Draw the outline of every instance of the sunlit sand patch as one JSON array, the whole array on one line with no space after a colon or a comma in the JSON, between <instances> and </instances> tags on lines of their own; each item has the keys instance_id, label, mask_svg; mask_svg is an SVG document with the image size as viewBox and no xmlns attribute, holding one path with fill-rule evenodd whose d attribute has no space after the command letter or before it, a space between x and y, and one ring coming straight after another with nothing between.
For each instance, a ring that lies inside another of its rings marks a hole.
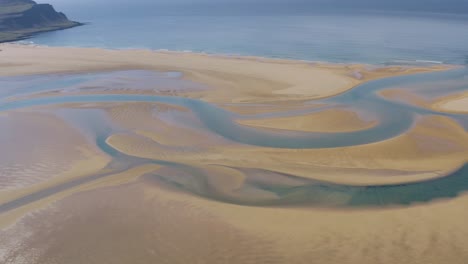
<instances>
[{"instance_id":1,"label":"sunlit sand patch","mask_svg":"<svg viewBox=\"0 0 468 264\"><path fill-rule=\"evenodd\" d=\"M437 111L449 113L468 113L468 94L465 92L457 93L457 92L442 96L438 95L439 96L430 97L424 96L420 93L411 92L403 89L389 89L378 92L380 95L386 98L425 108Z\"/></svg>"},{"instance_id":2,"label":"sunlit sand patch","mask_svg":"<svg viewBox=\"0 0 468 264\"><path fill-rule=\"evenodd\" d=\"M443 176L464 164L467 160L468 154L468 144L467 135L463 128L449 118L434 116L424 118L418 122L412 130L407 133L392 139L372 144L332 149L308 149L304 150L282 149L276 149L242 145L215 146L205 150L193 152L171 150L147 139L132 135L126 134L113 135L106 141L120 151L135 156L159 159L192 164L217 164L231 167L256 168L275 171L307 178L339 183L354 184L380 184L414 182Z\"/></svg>"},{"instance_id":3,"label":"sunlit sand patch","mask_svg":"<svg viewBox=\"0 0 468 264\"><path fill-rule=\"evenodd\" d=\"M340 87L353 87L366 81L392 76L403 75L427 72L428 68L406 67L371 67L364 65L355 65L309 64L305 65L290 63L286 63L281 66L297 66L290 69L295 71L293 72L285 68L283 72L277 74L280 76L287 76L288 80L276 81L276 74L277 69L272 69L265 67L272 71L268 77L254 78L252 74L239 75L224 71L221 72L217 71L206 72L200 71L186 73L187 78L194 81L204 83L214 88L208 93L194 93L194 97L203 99L210 102L251 103L261 103L276 102L274 103L301 101L320 98L329 97L323 94L324 91L333 91L333 95L344 92L345 90L340 91L335 88ZM453 67L445 66L430 67L430 71L437 71L450 69ZM311 70L316 69L317 76L311 72L307 75L303 75L304 70ZM335 76L331 76L325 73L330 70ZM359 78L356 78L355 71L359 71ZM314 80L310 79L312 77L316 78Z\"/></svg>"},{"instance_id":4,"label":"sunlit sand patch","mask_svg":"<svg viewBox=\"0 0 468 264\"><path fill-rule=\"evenodd\" d=\"M7 99L9 101L26 100L27 99L60 96L100 94L129 94L148 95L171 96L183 96L187 93L201 91L208 89L208 86L182 79L181 74L174 72L162 72L147 70L127 70L125 71L107 71L85 74L55 75L51 75L49 79L41 80L39 76L32 76L38 81L30 83L28 89L12 89L11 94ZM11 85L11 80L7 85ZM63 85L56 85L61 83Z\"/></svg>"},{"instance_id":5,"label":"sunlit sand patch","mask_svg":"<svg viewBox=\"0 0 468 264\"><path fill-rule=\"evenodd\" d=\"M247 102L251 103L287 101L301 101L327 97L341 93L351 89L357 85L369 80L385 77L415 73L439 71L454 68L446 65L427 67L381 67L375 68L364 65L337 65L321 63L315 64L304 62L259 58L237 58L189 53L165 52L156 52L145 50L130 50L120 51L84 48L30 47L17 45L5 44L2 47L2 61L6 63L25 64L21 66L14 66L3 69L0 75L4 76L49 73L66 73L137 69L156 70L164 72L173 71L184 73L183 79L209 86L208 90L187 93L186 96L217 103ZM359 71L360 78L356 77L355 71Z\"/></svg>"},{"instance_id":6,"label":"sunlit sand patch","mask_svg":"<svg viewBox=\"0 0 468 264\"><path fill-rule=\"evenodd\" d=\"M414 66L385 66L385 67L373 65L353 64L339 64L335 65L331 64L324 64L316 63L326 69L330 69L335 70L343 74L347 74L351 77L360 80L371 80L388 77L389 73L394 76L414 74L423 73L427 71L427 67L421 66L422 67ZM431 68L435 71L460 68L455 65L433 65L428 67Z\"/></svg>"},{"instance_id":7,"label":"sunlit sand patch","mask_svg":"<svg viewBox=\"0 0 468 264\"><path fill-rule=\"evenodd\" d=\"M393 100L402 102L408 104L416 105L422 107L429 108L430 102L429 100L415 93L406 90L400 89L389 89L378 92L379 95L385 98Z\"/></svg>"},{"instance_id":8,"label":"sunlit sand patch","mask_svg":"<svg viewBox=\"0 0 468 264\"><path fill-rule=\"evenodd\" d=\"M433 104L433 108L436 109L449 112L462 113L468 113L468 92L458 94L442 98L438 100Z\"/></svg>"},{"instance_id":9,"label":"sunlit sand patch","mask_svg":"<svg viewBox=\"0 0 468 264\"><path fill-rule=\"evenodd\" d=\"M305 115L301 115L289 117L268 118L256 119L241 119L237 120L238 123L254 127L288 130L315 132L347 132L367 129L377 124L377 121L368 121L364 120L357 114L350 111L339 109L331 109L315 113Z\"/></svg>"},{"instance_id":10,"label":"sunlit sand patch","mask_svg":"<svg viewBox=\"0 0 468 264\"><path fill-rule=\"evenodd\" d=\"M188 150L189 149L193 149L193 147L204 148L211 147L209 146L215 145L216 142L210 141L209 137L200 133L195 132L190 134L182 132L175 132L171 135L167 133L163 133L151 131L135 131L136 134L152 140L152 141L166 146L170 146L175 147L180 149L184 147ZM178 138L176 137L181 136Z\"/></svg>"},{"instance_id":11,"label":"sunlit sand patch","mask_svg":"<svg viewBox=\"0 0 468 264\"><path fill-rule=\"evenodd\" d=\"M237 201L243 201L248 202L249 200L256 201L267 201L276 199L277 195L275 193L261 189L247 183L247 179L251 177L240 170L223 166L218 166L210 165L204 167L203 170L211 187L228 199L233 199Z\"/></svg>"},{"instance_id":12,"label":"sunlit sand patch","mask_svg":"<svg viewBox=\"0 0 468 264\"><path fill-rule=\"evenodd\" d=\"M187 108L171 105L160 103L149 103L141 102L139 103L122 103L110 105L106 110L111 120L121 126L134 130L150 130L157 129L162 123L158 117L163 113L178 112L186 113L190 111Z\"/></svg>"},{"instance_id":13,"label":"sunlit sand patch","mask_svg":"<svg viewBox=\"0 0 468 264\"><path fill-rule=\"evenodd\" d=\"M58 201L75 193L86 191L102 187L116 186L128 183L133 181L141 176L154 171L160 168L160 166L155 164L144 164L119 173L112 174L107 177L100 178L85 184L73 187L73 188L57 193L42 199L38 199L28 204L0 214L0 230L9 227L25 216L33 214L38 211L44 210ZM61 183L58 179L57 181L48 183L43 185L39 184L32 189L32 191L38 191L55 186ZM76 173L72 176L77 177ZM21 195L27 194L26 192ZM80 176L86 176L85 174Z\"/></svg>"},{"instance_id":14,"label":"sunlit sand patch","mask_svg":"<svg viewBox=\"0 0 468 264\"><path fill-rule=\"evenodd\" d=\"M109 188L103 188L75 194L58 202L52 207L27 217L0 236L0 244L4 248L3 259L17 261L30 255L30 264L55 262L80 263L100 263L111 260L115 263L166 261L170 263L183 263L198 261L205 263L311 263L315 262L352 264L373 263L393 264L403 259L414 262L463 264L468 257L466 239L468 232L465 221L468 198L464 196L448 201L439 201L429 204L402 208L354 210L332 210L301 208L269 208L242 206L211 201L172 190L160 183L143 179L137 182ZM14 234L28 234L18 243L9 240Z\"/></svg>"},{"instance_id":15,"label":"sunlit sand patch","mask_svg":"<svg viewBox=\"0 0 468 264\"><path fill-rule=\"evenodd\" d=\"M73 162L69 169L60 172L52 175L55 176L51 179L45 180L26 187L13 189L8 189L0 191L0 204L6 203L27 195L35 193L40 191L72 180L78 178L94 174L103 169L107 165L109 161L108 157L101 155L96 155L95 153L91 153L87 150L83 150L85 154L85 158L82 160ZM0 222L0 226L2 225Z\"/></svg>"},{"instance_id":16,"label":"sunlit sand patch","mask_svg":"<svg viewBox=\"0 0 468 264\"><path fill-rule=\"evenodd\" d=\"M414 105L439 112L454 113L459 113L463 114L468 112L467 104L468 105L466 89L468 86L466 79L463 75L454 77L454 79L446 80L444 79L436 81L411 84L405 86L390 88L379 92L380 95L386 98Z\"/></svg>"},{"instance_id":17,"label":"sunlit sand patch","mask_svg":"<svg viewBox=\"0 0 468 264\"><path fill-rule=\"evenodd\" d=\"M124 103L122 104L115 104L111 107L108 107L106 110L112 121L120 126L130 130L136 134L165 146L182 147L199 147L204 148L218 144L226 143L225 139L205 129L198 118L190 111L184 107L160 103Z\"/></svg>"},{"instance_id":18,"label":"sunlit sand patch","mask_svg":"<svg viewBox=\"0 0 468 264\"><path fill-rule=\"evenodd\" d=\"M285 150L244 148L242 156L246 157L253 155L259 162L255 165L250 166L258 166L264 162L264 169L268 168L286 173L325 180L342 181L349 183L362 184L368 183L403 182L423 179L423 177L395 177L377 177L380 175L385 176L385 170L393 171L390 175L398 175L398 170L409 172L416 172L431 176L426 172L434 171L433 177L441 176L464 164L467 160L468 155L467 134L457 123L448 118L434 116L422 119L410 132L389 140L371 144L333 149L311 150ZM332 169L357 169L354 174L351 170L347 174L339 170L334 174ZM233 157L229 154L235 151L231 149L222 151L223 155ZM269 157L270 161L259 158L261 151L265 157ZM248 158L236 164L250 164ZM374 179L359 176L365 175L370 176L374 173ZM314 169L318 169L325 173L313 173ZM439 144L438 148L431 143ZM372 172L367 169L377 170ZM340 173L344 176L339 177Z\"/></svg>"},{"instance_id":19,"label":"sunlit sand patch","mask_svg":"<svg viewBox=\"0 0 468 264\"><path fill-rule=\"evenodd\" d=\"M424 79L419 82L411 84L403 85L404 86L398 85L394 87L389 87L390 90L396 89L400 90L404 90L410 92L419 96L427 100L435 99L444 96L466 90L467 84L467 80L463 76L459 76L455 75L455 76L447 78L440 80L436 80L424 81ZM452 71L455 73L458 71Z\"/></svg>"},{"instance_id":20,"label":"sunlit sand patch","mask_svg":"<svg viewBox=\"0 0 468 264\"><path fill-rule=\"evenodd\" d=\"M464 221L441 218L461 208L463 196L446 203L456 205L440 208L433 204L386 210L327 210L292 208L253 208L231 204L277 200L281 193L266 187L298 188L315 180L352 185L397 184L424 181L444 176L467 162L468 150L466 131L450 118L430 116L419 118L410 131L392 139L371 144L330 149L275 149L235 143L213 133L187 108L157 103L90 103L73 106L102 108L112 122L124 131L115 132L105 141L122 153L176 163L168 167L146 164L63 191L0 215L0 227L10 225L25 215L29 215L4 233L8 237L20 233L19 226L29 229L24 232L32 235L21 238L21 246L0 236L0 241L9 251L0 257L15 261L29 256L31 261L60 263L70 259L77 262L102 263L104 259L126 262L130 260L179 262L222 263L285 263L310 263L316 261L327 263L384 263L381 259L397 262L401 256L412 261L442 259L456 264L464 253L452 254L458 250L452 245L447 247L446 242L463 240L456 235L467 237ZM43 71L69 72L133 68L182 72L184 80L196 81L208 86L210 90L182 90L174 89L151 91L162 95L185 96L213 102L222 107L228 104L240 114L253 114L303 110L301 103L307 100L335 95L367 80L390 76L446 69L445 67L421 69L394 67L380 68L352 65L312 65L307 63L256 59L232 59L191 54L157 53L146 51L106 51L95 49L56 49L39 47L40 52L14 47L2 55L4 60L35 61L23 67L6 68L1 74L37 73ZM319 128L312 126L318 122L302 123L303 116L257 120L269 123L265 130L290 128L309 131L352 131L374 126L347 112L330 110L313 117L323 123ZM135 91L120 84L132 81L125 79L90 83L69 93L139 93L152 87L145 87ZM348 204L352 194L335 192L326 197L331 204ZM20 196L58 183L55 177L44 184L32 183ZM232 103L259 104L266 107L240 111ZM462 231L457 233L437 224L443 220ZM425 229L417 225L422 214ZM394 244L404 244L407 248L396 248ZM63 53L70 54L68 60L63 60ZM107 59L95 61L97 55ZM82 251L89 252L83 260ZM431 215L437 209L440 215Z\"/></svg>"},{"instance_id":21,"label":"sunlit sand patch","mask_svg":"<svg viewBox=\"0 0 468 264\"><path fill-rule=\"evenodd\" d=\"M96 92L109 94L118 93L147 93L180 94L187 92L207 89L208 88L197 83L190 82L182 79L182 74L175 72L163 72L140 70L129 70L125 71L117 71L100 73L96 78L87 82L69 87L67 87L66 92L83 93L87 93L85 94Z\"/></svg>"},{"instance_id":22,"label":"sunlit sand patch","mask_svg":"<svg viewBox=\"0 0 468 264\"><path fill-rule=\"evenodd\" d=\"M455 213L466 205L466 198L461 198L447 203L403 209L385 210L332 211L326 210L300 209L254 208L215 203L195 198L192 202L210 210L224 216L225 221L245 229L254 234L266 235L277 240L278 250L293 263L308 263L319 260L323 262L358 263L373 263L378 258L380 263L393 263L398 258L421 260L442 260L448 258L455 263L462 263L465 255L455 254L461 248L452 244L454 240L465 245L465 237L455 230L461 230L461 234L466 234L467 230L462 220L452 218ZM170 199L183 200L190 199L179 193L166 193ZM406 247L394 247L395 243L400 243L403 236ZM420 223L420 218L425 219L424 223ZM440 225L440 221L448 224ZM376 242L380 247L375 247Z\"/></svg>"},{"instance_id":23,"label":"sunlit sand patch","mask_svg":"<svg viewBox=\"0 0 468 264\"><path fill-rule=\"evenodd\" d=\"M319 103L313 104L308 104L306 105L302 102L296 103L290 102L274 102L276 103L262 104L250 104L246 103L234 104L236 103L228 104L221 104L218 106L229 111L235 113L242 115L268 114L273 114L288 111L300 111L307 107L307 109L311 109L320 107L325 105Z\"/></svg>"},{"instance_id":24,"label":"sunlit sand patch","mask_svg":"<svg viewBox=\"0 0 468 264\"><path fill-rule=\"evenodd\" d=\"M10 112L6 120L3 120L1 125L3 133L0 137L2 148L0 163L0 197L7 191L14 189L25 188L46 181L51 180L65 172L72 170L74 166L88 159L99 155L99 151L94 147L88 144L85 138L68 125L58 118L50 114L26 112Z\"/></svg>"},{"instance_id":25,"label":"sunlit sand patch","mask_svg":"<svg viewBox=\"0 0 468 264\"><path fill-rule=\"evenodd\" d=\"M282 257L276 254L273 240L269 241L265 237L250 234L227 223L212 213L186 201L179 201L166 199L142 182L87 192L84 197L79 194L62 200L50 209L27 217L10 230L5 232L0 241L6 252L3 259L16 261L25 256L34 255L30 263L47 263L54 262L81 263L85 261L90 264L110 261L114 263L156 262L179 263L282 263ZM18 245L9 245L7 237L19 231L31 234ZM34 253L29 249L35 248Z\"/></svg>"},{"instance_id":26,"label":"sunlit sand patch","mask_svg":"<svg viewBox=\"0 0 468 264\"><path fill-rule=\"evenodd\" d=\"M191 164L191 169L197 170L197 172L187 173L189 172L173 167L166 167L157 171L154 178L161 180L169 185L176 186L179 190L188 191L212 199L220 199L225 202L244 203L259 203L277 200L278 196L273 192L259 188L249 183L251 176L236 168L230 168L225 166L209 165L200 166L200 164ZM272 175L273 180L276 178Z\"/></svg>"}]
</instances>

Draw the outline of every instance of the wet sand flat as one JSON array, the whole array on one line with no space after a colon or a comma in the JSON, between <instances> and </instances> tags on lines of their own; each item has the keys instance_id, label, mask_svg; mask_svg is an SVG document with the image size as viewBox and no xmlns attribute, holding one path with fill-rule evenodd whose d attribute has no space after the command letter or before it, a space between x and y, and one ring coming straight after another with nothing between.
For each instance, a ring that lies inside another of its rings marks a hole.
<instances>
[{"instance_id":1,"label":"wet sand flat","mask_svg":"<svg viewBox=\"0 0 468 264\"><path fill-rule=\"evenodd\" d=\"M377 121L367 121L362 119L355 112L338 109L332 109L316 113L308 114L310 115L276 118L268 118L245 120L237 120L241 124L256 127L260 127L274 129L286 129L298 131L330 132L346 132L364 129L368 128L374 125Z\"/></svg>"},{"instance_id":2,"label":"wet sand flat","mask_svg":"<svg viewBox=\"0 0 468 264\"><path fill-rule=\"evenodd\" d=\"M434 104L434 108L452 112L457 112L464 113L468 112L468 95L465 91L465 93L453 96L451 96L448 98L442 99L437 102Z\"/></svg>"},{"instance_id":3,"label":"wet sand flat","mask_svg":"<svg viewBox=\"0 0 468 264\"><path fill-rule=\"evenodd\" d=\"M139 135L115 134L108 138L107 142L118 150L128 154L147 158L160 159L168 159L172 161L200 164L217 164L227 166L261 168L301 176L301 177L348 183L400 183L438 177L464 164L468 155L467 135L463 128L448 119L436 117L421 120L409 133L393 139L372 144L342 148L322 149L281 149L257 147L244 145L235 145L226 142L215 145L201 151L195 149L182 151L178 149L169 149L164 146L177 144L178 138L168 138L164 141L154 141L154 138L146 137L145 133ZM193 133L189 130L181 132L183 128L175 127L172 133L183 133L186 140L191 141L186 146L194 145L201 140L200 135L196 134L192 137ZM391 177L380 176L379 170L395 170L389 175L410 174L405 177ZM410 177L411 174L423 176ZM210 134L204 134L209 138ZM375 172L365 170L377 170Z\"/></svg>"},{"instance_id":4,"label":"wet sand flat","mask_svg":"<svg viewBox=\"0 0 468 264\"><path fill-rule=\"evenodd\" d=\"M0 80L8 89L0 91L0 128L8 133L0 134L0 187L0 262L9 264L94 263L340 263L348 264L383 263L465 263L468 257L466 216L468 144L467 119L459 110L465 102L457 97L450 105L451 110L435 110L415 91L403 87L379 91L382 78L436 72L456 67L443 65L423 67L401 66L339 65L270 59L137 50L113 50L43 47L2 44L0 56ZM415 98L401 100L402 95L414 94Z\"/></svg>"},{"instance_id":5,"label":"wet sand flat","mask_svg":"<svg viewBox=\"0 0 468 264\"><path fill-rule=\"evenodd\" d=\"M0 125L3 132L0 138L2 147L0 169L0 202L4 202L39 189L46 183L55 183L94 172L105 166L108 160L97 148L92 145L78 132L72 127L56 116L49 114L30 111L10 112Z\"/></svg>"},{"instance_id":6,"label":"wet sand flat","mask_svg":"<svg viewBox=\"0 0 468 264\"><path fill-rule=\"evenodd\" d=\"M59 72L63 73L129 69L149 69L163 71L179 71L183 73L185 78L211 86L212 90L201 92L194 92L192 96L213 102L263 102L289 100L303 100L327 97L349 90L358 84L372 79L405 74L443 70L451 68L450 66L435 66L424 68L392 67L371 68L361 65L356 65L352 67L326 64L312 64L304 62L271 59L213 56L188 53L158 52L143 50L114 51L88 48L56 48L2 44L0 56L2 63L6 66L1 67L0 75L5 76ZM352 74L358 69L366 76L358 79Z\"/></svg>"},{"instance_id":7,"label":"wet sand flat","mask_svg":"<svg viewBox=\"0 0 468 264\"><path fill-rule=\"evenodd\" d=\"M49 209L24 219L12 229L3 232L0 242L11 245L12 250L3 256L11 262L28 259L36 263L101 263L109 260L115 263L144 263L158 261L162 263L184 263L195 261L206 263L292 263L337 262L349 264L366 263L446 263L463 264L467 257L465 216L467 199L462 197L448 201L441 201L430 205L378 210L339 211L296 208L283 209L273 208L258 208L219 203L195 197L168 189L156 182L152 183L142 180L135 183L94 190L74 195L64 199ZM16 238L23 242L17 244Z\"/></svg>"}]
</instances>

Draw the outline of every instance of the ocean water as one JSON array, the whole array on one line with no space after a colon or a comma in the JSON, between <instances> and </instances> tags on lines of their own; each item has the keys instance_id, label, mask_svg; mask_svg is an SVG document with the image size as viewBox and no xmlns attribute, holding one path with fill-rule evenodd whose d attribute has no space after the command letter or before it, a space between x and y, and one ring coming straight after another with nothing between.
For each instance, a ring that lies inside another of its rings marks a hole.
<instances>
[{"instance_id":1,"label":"ocean water","mask_svg":"<svg viewBox=\"0 0 468 264\"><path fill-rule=\"evenodd\" d=\"M88 25L67 30L45 33L33 37L31 41L39 45L62 46L97 47L119 49L137 48L214 53L240 55L248 55L318 61L341 62L347 63L352 62L379 64L447 63L456 64L468 64L468 15L396 13L343 13L339 14L327 13L306 14L216 15L127 15L86 16L84 12L75 12L72 19L89 23Z\"/></svg>"}]
</instances>

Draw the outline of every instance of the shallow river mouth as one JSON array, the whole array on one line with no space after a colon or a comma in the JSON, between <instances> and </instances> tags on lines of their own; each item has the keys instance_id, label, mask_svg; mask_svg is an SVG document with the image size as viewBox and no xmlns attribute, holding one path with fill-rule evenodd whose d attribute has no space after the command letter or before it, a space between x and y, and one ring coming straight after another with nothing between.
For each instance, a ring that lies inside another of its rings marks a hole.
<instances>
[{"instance_id":1,"label":"shallow river mouth","mask_svg":"<svg viewBox=\"0 0 468 264\"><path fill-rule=\"evenodd\" d=\"M162 96L138 94L117 94L108 92L116 84L111 81L116 75L125 77L120 86L131 90L146 89L144 83L153 83L160 86L176 86L200 89L197 85L182 80L177 73L155 73L140 71L109 72L89 74L51 75L0 78L0 84L4 87L12 87L11 91L5 88L0 95L0 113L43 106L61 105L64 109L69 104L142 102L161 103L188 108L200 121L202 128L237 144L282 149L321 149L354 146L378 142L394 138L407 132L414 124L417 118L434 115L452 118L466 130L468 126L468 115L434 111L426 108L387 99L379 95L379 91L397 87L405 87L421 83L460 80L464 84L444 92L451 93L468 89L468 72L465 68L451 71L389 78L366 83L335 97L312 101L325 106L308 109L306 101L303 113L312 113L335 107L352 108L359 112L371 114L378 122L370 128L351 132L323 133L259 129L238 124L235 120L259 117L259 115L244 115L232 113L217 106L200 100L174 96ZM306 179L291 175L271 172L276 178L302 182L296 185L283 185L264 181L246 180L246 184L257 190L275 194L271 197L258 199L245 193L245 197L224 195L214 189L207 183L204 171L189 164L163 160L137 157L123 153L109 145L106 141L111 135L122 132L106 119L90 111L83 113L79 122L70 117L69 122L85 128L98 148L112 158L107 168L95 174L79 178L32 193L0 205L0 214L86 183L118 173L143 164L154 163L180 171L192 178L197 184L182 184L156 172L145 176L172 187L193 193L207 198L230 203L264 206L306 205L321 207L368 207L406 205L418 202L427 202L437 199L454 197L468 190L468 163L446 176L428 180L403 184L369 185L349 185ZM83 94L65 95L69 92L85 91L97 80L100 88L108 88L97 94ZM268 115L274 117L293 115L295 111L284 111ZM244 173L255 173L250 170ZM240 170L246 168L234 168Z\"/></svg>"}]
</instances>

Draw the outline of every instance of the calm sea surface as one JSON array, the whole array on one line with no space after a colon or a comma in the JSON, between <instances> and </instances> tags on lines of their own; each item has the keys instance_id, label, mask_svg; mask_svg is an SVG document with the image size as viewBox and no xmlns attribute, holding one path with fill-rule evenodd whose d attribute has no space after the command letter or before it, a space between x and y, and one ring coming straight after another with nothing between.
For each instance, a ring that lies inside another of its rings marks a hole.
<instances>
[{"instance_id":1,"label":"calm sea surface","mask_svg":"<svg viewBox=\"0 0 468 264\"><path fill-rule=\"evenodd\" d=\"M468 64L468 15L405 14L387 13L371 14L359 14L276 15L221 16L217 15L157 16L130 16L123 18L119 15L92 18L78 15L72 16L75 20L91 22L88 25L68 30L40 34L31 39L34 43L43 45L115 48L121 49L132 48L165 49L170 50L273 57L320 61L341 62L359 62L381 64L423 63L427 61L439 63Z\"/></svg>"}]
</instances>

